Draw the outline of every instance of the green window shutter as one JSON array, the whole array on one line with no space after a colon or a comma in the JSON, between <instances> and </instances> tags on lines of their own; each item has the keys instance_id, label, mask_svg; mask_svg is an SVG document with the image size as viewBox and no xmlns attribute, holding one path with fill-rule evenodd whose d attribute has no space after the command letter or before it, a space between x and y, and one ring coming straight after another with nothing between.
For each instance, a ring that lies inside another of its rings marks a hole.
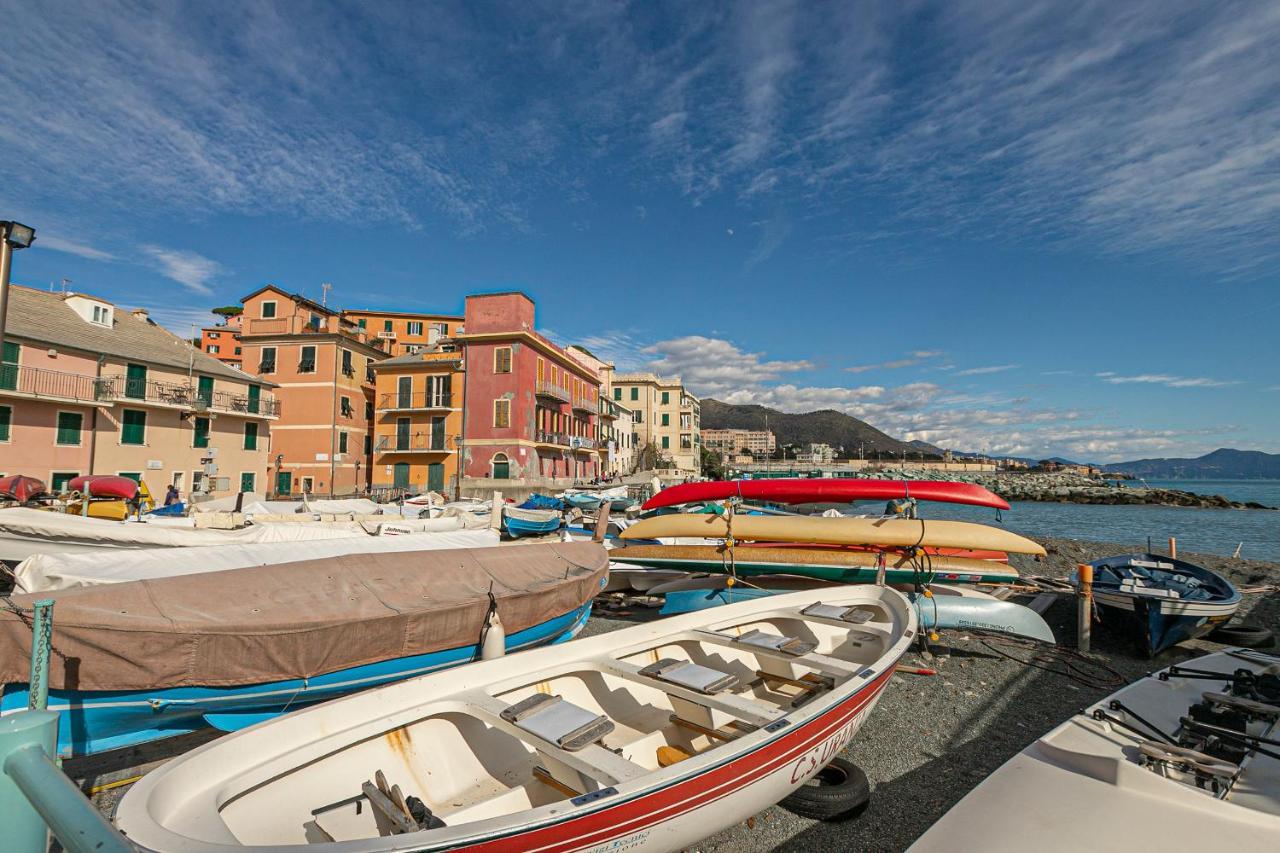
<instances>
[{"instance_id":1,"label":"green window shutter","mask_svg":"<svg viewBox=\"0 0 1280 853\"><path fill-rule=\"evenodd\" d=\"M661 445L663 449L669 449L669 437L663 436L661 439Z\"/></svg>"},{"instance_id":2,"label":"green window shutter","mask_svg":"<svg viewBox=\"0 0 1280 853\"><path fill-rule=\"evenodd\" d=\"M255 414L259 413L261 393L261 386L253 385L248 385L248 401L247 408L249 413Z\"/></svg>"},{"instance_id":3,"label":"green window shutter","mask_svg":"<svg viewBox=\"0 0 1280 853\"><path fill-rule=\"evenodd\" d=\"M142 476L140 472L121 472L117 475L119 476L131 479L140 484L142 480Z\"/></svg>"},{"instance_id":4,"label":"green window shutter","mask_svg":"<svg viewBox=\"0 0 1280 853\"><path fill-rule=\"evenodd\" d=\"M81 441L81 433L83 421L83 414L74 412L58 412L57 420L56 445L79 445Z\"/></svg>"},{"instance_id":5,"label":"green window shutter","mask_svg":"<svg viewBox=\"0 0 1280 853\"><path fill-rule=\"evenodd\" d=\"M637 387L632 387L630 390L630 401L637 401L639 397Z\"/></svg>"},{"instance_id":6,"label":"green window shutter","mask_svg":"<svg viewBox=\"0 0 1280 853\"><path fill-rule=\"evenodd\" d=\"M245 423L244 432L244 450L257 450L258 424L253 422Z\"/></svg>"},{"instance_id":7,"label":"green window shutter","mask_svg":"<svg viewBox=\"0 0 1280 853\"><path fill-rule=\"evenodd\" d=\"M385 320L384 323L384 331L391 332L393 328L392 320Z\"/></svg>"},{"instance_id":8,"label":"green window shutter","mask_svg":"<svg viewBox=\"0 0 1280 853\"><path fill-rule=\"evenodd\" d=\"M0 406L0 441L8 441L10 437L12 417L12 409L8 406Z\"/></svg>"},{"instance_id":9,"label":"green window shutter","mask_svg":"<svg viewBox=\"0 0 1280 853\"><path fill-rule=\"evenodd\" d=\"M348 446L348 434L345 432L340 432L338 436L339 440L338 445L339 453L346 453Z\"/></svg>"},{"instance_id":10,"label":"green window shutter","mask_svg":"<svg viewBox=\"0 0 1280 853\"><path fill-rule=\"evenodd\" d=\"M197 399L208 405L212 403L214 381L212 377L200 376L198 382Z\"/></svg>"},{"instance_id":11,"label":"green window shutter","mask_svg":"<svg viewBox=\"0 0 1280 853\"><path fill-rule=\"evenodd\" d=\"M622 389L619 387L615 387L613 390L613 397L615 401L621 401L622 397Z\"/></svg>"},{"instance_id":12,"label":"green window shutter","mask_svg":"<svg viewBox=\"0 0 1280 853\"><path fill-rule=\"evenodd\" d=\"M141 445L145 443L146 411L124 409L122 414L120 443L128 445Z\"/></svg>"},{"instance_id":13,"label":"green window shutter","mask_svg":"<svg viewBox=\"0 0 1280 853\"><path fill-rule=\"evenodd\" d=\"M240 487L239 491L244 492L253 492L255 487L255 474L252 472L241 473L240 482Z\"/></svg>"},{"instance_id":14,"label":"green window shutter","mask_svg":"<svg viewBox=\"0 0 1280 853\"><path fill-rule=\"evenodd\" d=\"M205 448L209 447L209 441L210 419L198 417L194 421L194 439L193 446L196 448Z\"/></svg>"},{"instance_id":15,"label":"green window shutter","mask_svg":"<svg viewBox=\"0 0 1280 853\"><path fill-rule=\"evenodd\" d=\"M669 405L669 392L664 391L661 395L661 401L663 405Z\"/></svg>"},{"instance_id":16,"label":"green window shutter","mask_svg":"<svg viewBox=\"0 0 1280 853\"><path fill-rule=\"evenodd\" d=\"M144 399L146 395L147 369L145 365L131 364L127 365L125 389L125 396L134 399Z\"/></svg>"},{"instance_id":17,"label":"green window shutter","mask_svg":"<svg viewBox=\"0 0 1280 853\"><path fill-rule=\"evenodd\" d=\"M670 415L665 413L661 415L661 426L670 426Z\"/></svg>"},{"instance_id":18,"label":"green window shutter","mask_svg":"<svg viewBox=\"0 0 1280 853\"><path fill-rule=\"evenodd\" d=\"M16 390L18 381L18 365L20 353L20 346L17 342L7 341L3 345L3 351L0 355L0 389L7 390Z\"/></svg>"},{"instance_id":19,"label":"green window shutter","mask_svg":"<svg viewBox=\"0 0 1280 853\"><path fill-rule=\"evenodd\" d=\"M51 488L54 493L65 491L68 482L79 475L74 472L58 472L51 475Z\"/></svg>"}]
</instances>

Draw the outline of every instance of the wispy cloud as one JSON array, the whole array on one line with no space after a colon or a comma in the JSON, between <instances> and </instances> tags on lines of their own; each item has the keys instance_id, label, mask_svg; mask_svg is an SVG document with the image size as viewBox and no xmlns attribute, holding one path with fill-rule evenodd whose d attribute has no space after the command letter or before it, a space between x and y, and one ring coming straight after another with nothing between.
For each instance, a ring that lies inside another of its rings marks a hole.
<instances>
[{"instance_id":1,"label":"wispy cloud","mask_svg":"<svg viewBox=\"0 0 1280 853\"><path fill-rule=\"evenodd\" d=\"M998 373L1015 369L1020 366L1016 364L1006 364L1002 365L985 366L966 369L957 371L955 375L960 376L969 376L984 375Z\"/></svg>"},{"instance_id":2,"label":"wispy cloud","mask_svg":"<svg viewBox=\"0 0 1280 853\"><path fill-rule=\"evenodd\" d=\"M116 256L108 252L80 242L60 237L55 234L38 234L34 246L41 248L74 255L91 260L102 261L111 261L116 260Z\"/></svg>"},{"instance_id":3,"label":"wispy cloud","mask_svg":"<svg viewBox=\"0 0 1280 853\"><path fill-rule=\"evenodd\" d=\"M172 249L151 245L142 245L139 249L150 258L156 270L194 292L203 295L210 295L214 291L210 282L224 271L218 262L191 251Z\"/></svg>"},{"instance_id":4,"label":"wispy cloud","mask_svg":"<svg viewBox=\"0 0 1280 853\"><path fill-rule=\"evenodd\" d=\"M1240 380L1223 380L1201 377L1185 377L1163 374L1118 375L1112 372L1099 372L1096 376L1111 384L1152 384L1175 388L1221 387L1241 384Z\"/></svg>"},{"instance_id":5,"label":"wispy cloud","mask_svg":"<svg viewBox=\"0 0 1280 853\"><path fill-rule=\"evenodd\" d=\"M850 366L843 369L847 372L856 374L871 371L900 369L918 365L927 360L937 358L945 354L941 351L914 351L908 357L872 364Z\"/></svg>"}]
</instances>

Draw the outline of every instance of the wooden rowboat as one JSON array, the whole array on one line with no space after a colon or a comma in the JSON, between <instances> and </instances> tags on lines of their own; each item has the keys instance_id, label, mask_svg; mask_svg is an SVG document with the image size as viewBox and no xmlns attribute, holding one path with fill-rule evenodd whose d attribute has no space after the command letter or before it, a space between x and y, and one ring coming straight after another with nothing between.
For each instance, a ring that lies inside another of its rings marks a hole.
<instances>
[{"instance_id":1,"label":"wooden rowboat","mask_svg":"<svg viewBox=\"0 0 1280 853\"><path fill-rule=\"evenodd\" d=\"M968 522L895 518L857 518L734 516L730 519L713 514L673 514L647 518L629 526L621 535L622 539L656 539L668 537L696 537L773 542L800 542L833 545L867 545L885 548L925 547L978 549L1037 555L1045 555L1045 550L1041 545L1007 530Z\"/></svg>"},{"instance_id":2,"label":"wooden rowboat","mask_svg":"<svg viewBox=\"0 0 1280 853\"><path fill-rule=\"evenodd\" d=\"M887 587L861 586L804 591L648 623L606 635L474 664L320 705L221 739L163 765L136 784L119 804L115 823L141 848L172 853L223 853L247 849L282 852L300 845L332 853L399 851L678 851L779 801L816 774L854 737L916 633L916 613L901 594Z\"/></svg>"}]
</instances>

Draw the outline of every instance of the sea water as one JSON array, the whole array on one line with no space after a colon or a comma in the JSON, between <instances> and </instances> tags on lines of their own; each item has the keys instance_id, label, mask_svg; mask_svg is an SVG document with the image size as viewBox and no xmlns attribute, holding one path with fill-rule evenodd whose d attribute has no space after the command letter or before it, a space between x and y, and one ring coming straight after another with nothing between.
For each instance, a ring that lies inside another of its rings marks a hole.
<instances>
[{"instance_id":1,"label":"sea water","mask_svg":"<svg viewBox=\"0 0 1280 853\"><path fill-rule=\"evenodd\" d=\"M990 509L940 503L921 503L922 517L963 520L997 525L1029 537L1054 537L1123 543L1145 551L1148 537L1156 550L1165 550L1169 536L1177 537L1179 550L1231 556L1239 546L1242 558L1280 561L1280 511L1213 509L1136 505L1099 505L1035 502L1014 502L1011 510L1000 513ZM1244 480L1183 480L1179 481L1147 481L1149 485L1207 494L1219 494L1236 501L1253 501L1270 506L1280 506L1280 481ZM858 505L873 512L876 503Z\"/></svg>"}]
</instances>

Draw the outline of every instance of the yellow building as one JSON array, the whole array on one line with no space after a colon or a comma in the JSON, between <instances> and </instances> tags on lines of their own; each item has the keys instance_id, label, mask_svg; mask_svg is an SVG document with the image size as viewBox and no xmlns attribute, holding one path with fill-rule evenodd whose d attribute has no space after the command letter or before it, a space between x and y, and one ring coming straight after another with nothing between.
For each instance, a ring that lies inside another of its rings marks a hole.
<instances>
[{"instance_id":1,"label":"yellow building","mask_svg":"<svg viewBox=\"0 0 1280 853\"><path fill-rule=\"evenodd\" d=\"M640 459L646 446L653 445L661 456L670 459L674 470L685 475L700 474L700 405L698 399L685 389L679 378L663 379L652 373L615 374L612 378L612 393L614 400L631 409L635 431L635 454Z\"/></svg>"},{"instance_id":2,"label":"yellow building","mask_svg":"<svg viewBox=\"0 0 1280 853\"><path fill-rule=\"evenodd\" d=\"M447 341L430 349L381 361L371 365L376 377L373 460L371 472L373 488L397 487L418 493L432 491L451 497L457 494L459 441L461 435L464 385L464 354Z\"/></svg>"}]
</instances>

